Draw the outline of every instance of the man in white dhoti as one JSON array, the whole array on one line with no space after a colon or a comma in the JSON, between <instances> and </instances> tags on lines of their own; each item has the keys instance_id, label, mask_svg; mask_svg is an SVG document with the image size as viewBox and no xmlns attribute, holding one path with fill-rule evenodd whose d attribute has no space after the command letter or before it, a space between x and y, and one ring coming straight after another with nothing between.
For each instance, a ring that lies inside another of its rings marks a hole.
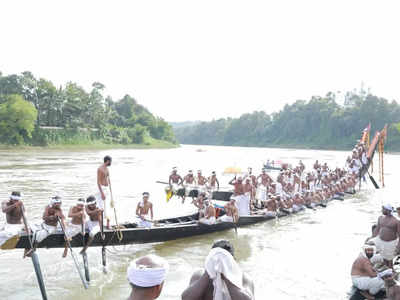
<instances>
[{"instance_id":1,"label":"man in white dhoti","mask_svg":"<svg viewBox=\"0 0 400 300\"><path fill-rule=\"evenodd\" d=\"M70 223L69 221L67 225L65 228L65 234L67 238L71 241L73 237L79 234L85 235L85 230L83 225L85 221L86 216L85 213L85 201L83 198L79 198L74 206L70 208L68 215L69 218L71 218ZM62 257L64 258L67 256L68 250L68 246L66 242L65 245L64 252Z\"/></svg>"},{"instance_id":2,"label":"man in white dhoti","mask_svg":"<svg viewBox=\"0 0 400 300\"><path fill-rule=\"evenodd\" d=\"M232 244L226 240L219 240L214 243L210 252L205 261L205 269L197 270L191 277L189 285L182 294L181 299L184 300L223 300L227 299L234 300L249 300L254 299L254 285L252 279L246 273L242 272L234 257L234 250Z\"/></svg>"},{"instance_id":3,"label":"man in white dhoti","mask_svg":"<svg viewBox=\"0 0 400 300\"><path fill-rule=\"evenodd\" d=\"M393 267L393 260L395 256L399 253L400 247L399 243L400 229L400 221L395 218L392 214L394 208L389 204L387 204L382 206L382 214L384 215L379 217L375 231L372 237L376 237L375 243L378 251L384 259L387 266L391 268Z\"/></svg>"},{"instance_id":4,"label":"man in white dhoti","mask_svg":"<svg viewBox=\"0 0 400 300\"><path fill-rule=\"evenodd\" d=\"M236 202L234 198L231 198L229 202L224 206L225 214L217 219L221 222L237 222L239 217L238 214L238 210L236 206Z\"/></svg>"},{"instance_id":5,"label":"man in white dhoti","mask_svg":"<svg viewBox=\"0 0 400 300\"><path fill-rule=\"evenodd\" d=\"M10 194L9 199L2 202L2 212L6 214L6 222L4 226L0 227L0 248L6 241L15 236L19 234L19 233L23 228L22 214L23 204L21 200L21 196L20 192L15 191Z\"/></svg>"},{"instance_id":6,"label":"man in white dhoti","mask_svg":"<svg viewBox=\"0 0 400 300\"><path fill-rule=\"evenodd\" d=\"M132 261L127 270L127 279L132 289L128 300L151 300L156 299L160 296L169 267L167 261L162 258L155 255L147 255Z\"/></svg>"},{"instance_id":7,"label":"man in white dhoti","mask_svg":"<svg viewBox=\"0 0 400 300\"><path fill-rule=\"evenodd\" d=\"M43 217L44 222L36 229L33 235L34 246L41 242L48 237L48 236L57 232L58 220L60 219L64 228L66 228L64 221L65 217L63 214L61 207L62 201L60 196L56 195L57 196L52 197L48 206L46 206L45 211Z\"/></svg>"},{"instance_id":8,"label":"man in white dhoti","mask_svg":"<svg viewBox=\"0 0 400 300\"><path fill-rule=\"evenodd\" d=\"M138 203L136 211L138 228L139 227L150 228L152 224L148 218L150 213L151 222L153 219L153 207L152 203L148 200L149 198L149 193L144 191L143 196L143 200Z\"/></svg>"},{"instance_id":9,"label":"man in white dhoti","mask_svg":"<svg viewBox=\"0 0 400 300\"><path fill-rule=\"evenodd\" d=\"M106 223L107 228L110 228L110 220L111 202L110 191L109 182L110 184L109 176L109 172L108 167L110 167L112 162L112 158L108 155L103 158L104 163L97 169L97 182L98 192L95 196L97 201L97 206L103 210L104 216Z\"/></svg>"},{"instance_id":10,"label":"man in white dhoti","mask_svg":"<svg viewBox=\"0 0 400 300\"><path fill-rule=\"evenodd\" d=\"M374 255L375 251L375 247L371 245L365 245L362 250L360 254L354 262L352 266L351 272L351 276L353 284L356 288L360 290L363 295L368 299L374 299L373 296L377 294L380 290L384 289L384 283L382 279L377 276L377 272L373 268L373 266L370 260Z\"/></svg>"},{"instance_id":11,"label":"man in white dhoti","mask_svg":"<svg viewBox=\"0 0 400 300\"><path fill-rule=\"evenodd\" d=\"M204 217L199 219L199 222L203 224L210 225L212 225L216 223L216 212L215 207L211 204L209 200L205 199L207 200L204 200L205 209L205 213Z\"/></svg>"},{"instance_id":12,"label":"man in white dhoti","mask_svg":"<svg viewBox=\"0 0 400 300\"><path fill-rule=\"evenodd\" d=\"M101 232L101 227L100 227L102 222L103 210L97 207L97 202L95 197L93 196L89 196L86 200L86 206L85 210L87 215L89 216L89 220L85 223L85 228L89 233L89 239L84 248L82 249L81 254L83 254L90 245L92 242L97 233Z\"/></svg>"}]
</instances>

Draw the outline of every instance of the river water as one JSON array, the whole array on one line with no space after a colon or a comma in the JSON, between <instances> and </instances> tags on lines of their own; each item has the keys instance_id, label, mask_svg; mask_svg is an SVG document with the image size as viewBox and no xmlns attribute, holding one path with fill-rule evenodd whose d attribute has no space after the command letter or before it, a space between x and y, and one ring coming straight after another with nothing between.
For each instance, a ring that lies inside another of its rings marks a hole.
<instances>
[{"instance_id":1,"label":"river water","mask_svg":"<svg viewBox=\"0 0 400 300\"><path fill-rule=\"evenodd\" d=\"M360 192L353 197L346 196L346 201L331 201L327 209L309 210L287 218L238 229L238 236L234 230L162 243L109 248L108 255L108 275L101 273L101 248L89 248L88 255L92 280L90 290L84 291L71 257L61 259L62 249L39 249L38 253L48 293L49 299L86 299L126 299L131 291L126 278L126 270L130 261L141 255L152 253L165 257L171 265L160 299L180 299L180 294L188 284L192 272L203 265L213 240L224 238L231 240L235 246L236 258L240 265L255 281L256 299L346 299L346 293L350 287L350 268L379 213L382 202L390 202L394 205L400 205L400 200L395 190L397 181L396 171L400 166L399 156L387 154L385 158L385 189L375 190L370 182L364 183ZM65 214L77 198L88 196L96 191L96 170L105 155L113 156L113 163L110 169L114 195L120 222L132 219L143 191L150 192L156 218L169 217L187 214L195 210L189 204L181 205L177 198L166 204L163 184L156 184L156 180L166 180L173 166L177 166L179 174L184 175L188 169L201 170L207 175L215 169L223 186L232 178L222 176L223 168L234 165L243 169L252 166L255 173L259 173L263 162L268 158L294 163L301 159L309 170L315 159L328 163L329 167L343 166L348 152L280 149L201 146L183 146L176 149L149 150L121 149L102 151L60 151L56 150L12 151L0 151L0 198L6 200L11 190L22 190L29 221L33 223L39 222L44 208L55 191L62 194ZM0 299L41 299L30 258L22 260L23 250L0 251ZM4 223L4 215L0 215L0 224ZM375 171L375 180L379 177Z\"/></svg>"}]
</instances>

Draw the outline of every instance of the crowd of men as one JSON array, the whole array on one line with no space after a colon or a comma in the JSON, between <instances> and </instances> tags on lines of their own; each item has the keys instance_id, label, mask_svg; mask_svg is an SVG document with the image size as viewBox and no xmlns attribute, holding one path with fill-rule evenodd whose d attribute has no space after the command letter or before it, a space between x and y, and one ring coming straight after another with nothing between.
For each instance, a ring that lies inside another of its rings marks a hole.
<instances>
[{"instance_id":1,"label":"crowd of men","mask_svg":"<svg viewBox=\"0 0 400 300\"><path fill-rule=\"evenodd\" d=\"M200 222L211 225L221 221L230 222L236 222L240 216L246 216L254 214L261 214L273 217L283 214L295 213L306 208L315 209L316 206L326 206L327 202L333 198L342 199L345 193L354 193L356 186L360 179L360 172L368 163L367 150L363 142L358 141L351 155L347 158L345 168L330 169L327 163L322 164L317 161L313 164L312 170L307 172L301 160L295 168L284 164L275 181L264 168L258 176L254 174L252 168L248 168L248 172L242 176L235 176L229 183L233 188L233 193L229 201L223 208L213 202L213 192L219 191L219 183L214 170L208 178L203 176L200 169L195 177L191 170L182 178L174 167L169 179L169 188L184 202L187 197L191 197L194 205L199 209L200 217ZM218 214L218 209L222 208L222 213Z\"/></svg>"}]
</instances>

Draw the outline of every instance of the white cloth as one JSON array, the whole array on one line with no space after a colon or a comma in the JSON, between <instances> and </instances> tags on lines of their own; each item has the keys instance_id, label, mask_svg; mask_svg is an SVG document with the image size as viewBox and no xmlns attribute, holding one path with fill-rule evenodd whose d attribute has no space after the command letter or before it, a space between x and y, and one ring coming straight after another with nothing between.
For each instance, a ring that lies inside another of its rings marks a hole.
<instances>
[{"instance_id":1,"label":"white cloth","mask_svg":"<svg viewBox=\"0 0 400 300\"><path fill-rule=\"evenodd\" d=\"M65 231L65 233L68 238L72 238L73 237L80 233L81 233L82 229L82 225L78 225L70 223L66 226Z\"/></svg>"},{"instance_id":2,"label":"white cloth","mask_svg":"<svg viewBox=\"0 0 400 300\"><path fill-rule=\"evenodd\" d=\"M208 218L210 219L204 218L199 219L199 222L203 224L210 225L212 225L216 223L216 219L217 218L213 217Z\"/></svg>"},{"instance_id":3,"label":"white cloth","mask_svg":"<svg viewBox=\"0 0 400 300\"><path fill-rule=\"evenodd\" d=\"M42 242L45 239L50 235L56 233L57 231L57 226L54 226L48 225L45 223L40 224L42 225L37 226L36 230L34 232L33 236L33 240L38 243Z\"/></svg>"},{"instance_id":4,"label":"white cloth","mask_svg":"<svg viewBox=\"0 0 400 300\"><path fill-rule=\"evenodd\" d=\"M245 216L250 215L250 197L246 195L239 195L235 196L231 196L236 200L236 202L238 209L238 213L239 217L241 216Z\"/></svg>"},{"instance_id":5,"label":"white cloth","mask_svg":"<svg viewBox=\"0 0 400 300\"><path fill-rule=\"evenodd\" d=\"M231 298L225 282L221 277L222 273L226 279L229 280L232 284L241 289L242 288L243 274L241 270L231 254L226 250L218 247L211 250L205 261L205 269L213 283L214 291L213 300L230 300Z\"/></svg>"},{"instance_id":6,"label":"white cloth","mask_svg":"<svg viewBox=\"0 0 400 300\"><path fill-rule=\"evenodd\" d=\"M111 207L110 203L111 201L110 190L108 186L102 186L102 190L105 196L105 201L103 200L102 199L100 191L95 195L95 196L97 203L97 207L101 209L103 209L104 216L104 220L111 220Z\"/></svg>"},{"instance_id":7,"label":"white cloth","mask_svg":"<svg viewBox=\"0 0 400 300\"><path fill-rule=\"evenodd\" d=\"M275 217L277 216L277 212L273 211L270 211L266 209L264 211L264 215L268 216L269 217Z\"/></svg>"},{"instance_id":8,"label":"white cloth","mask_svg":"<svg viewBox=\"0 0 400 300\"><path fill-rule=\"evenodd\" d=\"M224 215L220 217L217 219L221 222L233 222L233 218L232 216Z\"/></svg>"},{"instance_id":9,"label":"white cloth","mask_svg":"<svg viewBox=\"0 0 400 300\"><path fill-rule=\"evenodd\" d=\"M150 268L146 266L137 264L137 260L133 261L129 266L127 270L127 277L129 282L137 286L142 287L152 287L157 286L163 283L169 268L168 262L159 257L152 255L148 255L151 256L153 261L157 261L157 264L162 265L162 267L154 268Z\"/></svg>"},{"instance_id":10,"label":"white cloth","mask_svg":"<svg viewBox=\"0 0 400 300\"><path fill-rule=\"evenodd\" d=\"M8 240L13 237L19 234L20 231L22 230L23 226L22 224L10 224L6 223L3 228L0 232L0 247Z\"/></svg>"},{"instance_id":11,"label":"white cloth","mask_svg":"<svg viewBox=\"0 0 400 300\"><path fill-rule=\"evenodd\" d=\"M266 186L265 186L261 184L257 187L256 194L256 199L260 200L261 201L266 201L267 199L267 190Z\"/></svg>"},{"instance_id":12,"label":"white cloth","mask_svg":"<svg viewBox=\"0 0 400 300\"><path fill-rule=\"evenodd\" d=\"M139 217L136 217L136 222L138 226L138 227L143 228L151 228L152 224L152 223Z\"/></svg>"},{"instance_id":13,"label":"white cloth","mask_svg":"<svg viewBox=\"0 0 400 300\"><path fill-rule=\"evenodd\" d=\"M398 243L398 239L391 241L384 241L379 238L379 236L378 236L375 241L377 252L379 252L385 260L389 260L389 261L393 260L396 255L396 248Z\"/></svg>"},{"instance_id":14,"label":"white cloth","mask_svg":"<svg viewBox=\"0 0 400 300\"><path fill-rule=\"evenodd\" d=\"M381 278L377 277L373 277L373 278L365 276L352 276L352 282L355 287L362 291L368 291L370 294L374 295L378 293L381 289L384 289L384 282Z\"/></svg>"},{"instance_id":15,"label":"white cloth","mask_svg":"<svg viewBox=\"0 0 400 300\"><path fill-rule=\"evenodd\" d=\"M98 233L101 231L99 221L94 221L88 220L86 223L86 228L87 228L89 232L89 236L92 238Z\"/></svg>"}]
</instances>

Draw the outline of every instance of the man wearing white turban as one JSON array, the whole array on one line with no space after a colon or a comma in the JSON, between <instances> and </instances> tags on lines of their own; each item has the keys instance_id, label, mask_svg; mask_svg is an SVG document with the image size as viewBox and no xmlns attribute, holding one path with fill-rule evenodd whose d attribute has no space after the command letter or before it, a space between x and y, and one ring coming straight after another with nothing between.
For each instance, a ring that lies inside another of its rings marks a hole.
<instances>
[{"instance_id":1,"label":"man wearing white turban","mask_svg":"<svg viewBox=\"0 0 400 300\"><path fill-rule=\"evenodd\" d=\"M189 286L182 294L182 300L249 300L254 299L254 285L252 279L246 274L241 271L234 258L234 249L230 242L226 240L219 240L214 243L210 252L205 261L205 270L202 269L197 271L192 275Z\"/></svg>"},{"instance_id":2,"label":"man wearing white turban","mask_svg":"<svg viewBox=\"0 0 400 300\"><path fill-rule=\"evenodd\" d=\"M8 200L3 201L1 207L2 205L2 211L6 216L6 222L3 228L0 227L0 248L8 240L14 236L18 235L20 231L21 231L23 227L22 222L22 214L23 204L21 200L21 196L20 192L12 192Z\"/></svg>"},{"instance_id":3,"label":"man wearing white turban","mask_svg":"<svg viewBox=\"0 0 400 300\"><path fill-rule=\"evenodd\" d=\"M393 264L393 260L396 255L400 249L399 241L400 229L400 221L395 218L392 214L393 208L390 204L382 205L382 212L383 216L380 216L377 223L377 226L372 237L376 237L375 243L378 253L379 251L384 259L385 263L388 267L392 268Z\"/></svg>"},{"instance_id":4,"label":"man wearing white turban","mask_svg":"<svg viewBox=\"0 0 400 300\"><path fill-rule=\"evenodd\" d=\"M354 262L352 266L351 272L351 276L353 284L356 288L360 290L363 295L368 299L374 299L373 296L377 294L380 290L384 289L384 283L382 279L378 277L376 272L373 267L371 260L375 253L375 247L371 245L365 245L362 250L360 254Z\"/></svg>"},{"instance_id":5,"label":"man wearing white turban","mask_svg":"<svg viewBox=\"0 0 400 300\"><path fill-rule=\"evenodd\" d=\"M393 273L392 269L388 269L384 271L379 273L378 275L385 283L386 292L386 296L388 300L400 300L400 286L393 277Z\"/></svg>"},{"instance_id":6,"label":"man wearing white turban","mask_svg":"<svg viewBox=\"0 0 400 300\"><path fill-rule=\"evenodd\" d=\"M157 299L161 293L164 284L165 278L169 268L167 261L162 258L155 255L146 255L148 256L141 257L131 262L127 270L127 278L132 288L132 290L128 300L150 300Z\"/></svg>"}]
</instances>

